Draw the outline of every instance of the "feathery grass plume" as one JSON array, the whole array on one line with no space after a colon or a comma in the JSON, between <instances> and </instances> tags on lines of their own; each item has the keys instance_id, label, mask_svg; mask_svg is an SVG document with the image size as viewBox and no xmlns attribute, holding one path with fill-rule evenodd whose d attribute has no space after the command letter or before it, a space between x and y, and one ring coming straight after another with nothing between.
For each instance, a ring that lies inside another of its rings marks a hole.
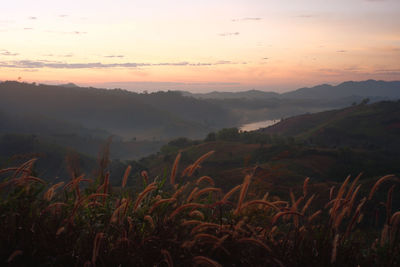
<instances>
[{"instance_id":1,"label":"feathery grass plume","mask_svg":"<svg viewBox=\"0 0 400 267\"><path fill-rule=\"evenodd\" d=\"M349 189L345 198L345 200L349 200L350 196L352 196L353 190L356 188L358 180L359 180L362 175L362 173L360 173L355 179L352 183Z\"/></svg>"},{"instance_id":2,"label":"feathery grass plume","mask_svg":"<svg viewBox=\"0 0 400 267\"><path fill-rule=\"evenodd\" d=\"M180 195L182 192L183 191L184 191L189 184L190 183L186 183L186 184L182 186L178 189L176 190L172 196L172 198L177 198L179 194Z\"/></svg>"},{"instance_id":3,"label":"feathery grass plume","mask_svg":"<svg viewBox=\"0 0 400 267\"><path fill-rule=\"evenodd\" d=\"M161 253L164 257L164 261L167 263L168 267L173 267L174 265L173 266L173 261L171 255L168 251L168 250L163 249L162 248Z\"/></svg>"},{"instance_id":4,"label":"feathery grass plume","mask_svg":"<svg viewBox=\"0 0 400 267\"><path fill-rule=\"evenodd\" d=\"M60 182L52 186L44 193L43 198L44 199L47 201L50 201L52 198L54 194L55 190L64 185L64 182Z\"/></svg>"},{"instance_id":5,"label":"feathery grass plume","mask_svg":"<svg viewBox=\"0 0 400 267\"><path fill-rule=\"evenodd\" d=\"M347 211L348 209L348 215L350 215L351 211L355 201L357 195L360 189L361 185L362 184L358 185L356 189L354 191L348 204Z\"/></svg>"},{"instance_id":6,"label":"feathery grass plume","mask_svg":"<svg viewBox=\"0 0 400 267\"><path fill-rule=\"evenodd\" d=\"M197 210L194 210L190 212L189 215L191 217L200 217L203 221L205 217L203 213Z\"/></svg>"},{"instance_id":7,"label":"feathery grass plume","mask_svg":"<svg viewBox=\"0 0 400 267\"><path fill-rule=\"evenodd\" d=\"M332 200L335 187L336 186L332 186L330 189L329 199Z\"/></svg>"},{"instance_id":8,"label":"feathery grass plume","mask_svg":"<svg viewBox=\"0 0 400 267\"><path fill-rule=\"evenodd\" d=\"M159 206L164 203L168 203L176 201L176 199L174 198L170 198L166 199L162 199L154 203L150 209L148 213L150 214Z\"/></svg>"},{"instance_id":9,"label":"feathery grass plume","mask_svg":"<svg viewBox=\"0 0 400 267\"><path fill-rule=\"evenodd\" d=\"M228 234L224 235L223 237L219 238L217 244L216 242L213 248L214 250L221 247L223 243L226 239L230 237L230 235Z\"/></svg>"},{"instance_id":10,"label":"feathery grass plume","mask_svg":"<svg viewBox=\"0 0 400 267\"><path fill-rule=\"evenodd\" d=\"M333 241L331 257L331 264L333 264L336 260L337 255L337 251L339 240L339 234L336 234L334 239Z\"/></svg>"},{"instance_id":11,"label":"feathery grass plume","mask_svg":"<svg viewBox=\"0 0 400 267\"><path fill-rule=\"evenodd\" d=\"M10 167L12 168L7 168L0 170L0 174L9 172L18 170L18 168L16 167Z\"/></svg>"},{"instance_id":12,"label":"feathery grass plume","mask_svg":"<svg viewBox=\"0 0 400 267\"><path fill-rule=\"evenodd\" d=\"M308 218L308 222L310 223L318 216L322 213L322 210L319 210L315 212L310 216Z\"/></svg>"},{"instance_id":13,"label":"feathery grass plume","mask_svg":"<svg viewBox=\"0 0 400 267\"><path fill-rule=\"evenodd\" d=\"M300 213L296 211L281 211L283 212L278 212L273 218L271 222L272 225L274 225L280 217L287 215L295 215L301 217L302 217L304 216Z\"/></svg>"},{"instance_id":14,"label":"feathery grass plume","mask_svg":"<svg viewBox=\"0 0 400 267\"><path fill-rule=\"evenodd\" d=\"M315 196L315 194L313 194L307 201L303 207L302 211L300 212L304 215L306 211L310 205Z\"/></svg>"},{"instance_id":15,"label":"feathery grass plume","mask_svg":"<svg viewBox=\"0 0 400 267\"><path fill-rule=\"evenodd\" d=\"M265 244L259 240L254 238L242 238L237 241L239 243L248 243L255 244L265 249L266 251L271 252L273 251Z\"/></svg>"},{"instance_id":16,"label":"feathery grass plume","mask_svg":"<svg viewBox=\"0 0 400 267\"><path fill-rule=\"evenodd\" d=\"M110 174L111 173L107 172L104 179L104 188L103 192L106 196L108 194L109 188L109 178ZM103 197L103 205L105 205L106 197Z\"/></svg>"},{"instance_id":17,"label":"feathery grass plume","mask_svg":"<svg viewBox=\"0 0 400 267\"><path fill-rule=\"evenodd\" d=\"M98 157L98 164L99 168L98 171L99 183L103 183L105 181L103 181L105 174L105 172L110 162L109 155L110 157L110 147L112 140L112 136L110 136L103 145L99 152Z\"/></svg>"},{"instance_id":18,"label":"feathery grass plume","mask_svg":"<svg viewBox=\"0 0 400 267\"><path fill-rule=\"evenodd\" d=\"M193 166L193 164L191 164L183 170L181 174L181 177L183 177L187 175Z\"/></svg>"},{"instance_id":19,"label":"feathery grass plume","mask_svg":"<svg viewBox=\"0 0 400 267\"><path fill-rule=\"evenodd\" d=\"M368 197L368 200L371 200L374 194L380 185L381 184L387 180L389 180L395 177L395 175L394 175L390 174L392 175L387 175L382 177L376 182L372 188Z\"/></svg>"},{"instance_id":20,"label":"feathery grass plume","mask_svg":"<svg viewBox=\"0 0 400 267\"><path fill-rule=\"evenodd\" d=\"M204 222L197 220L185 220L180 224L183 226L187 226L195 224L200 224Z\"/></svg>"},{"instance_id":21,"label":"feathery grass plume","mask_svg":"<svg viewBox=\"0 0 400 267\"><path fill-rule=\"evenodd\" d=\"M68 183L64 186L64 190L68 190L71 191L75 190L76 197L79 199L81 198L80 190L79 187L80 183L84 181L91 182L93 181L90 179L84 179L84 174L76 178Z\"/></svg>"},{"instance_id":22,"label":"feathery grass plume","mask_svg":"<svg viewBox=\"0 0 400 267\"><path fill-rule=\"evenodd\" d=\"M29 182L37 182L42 184L46 184L47 183L43 180L37 177L31 176L26 176L19 178L15 178L11 180L15 185L23 186L24 185Z\"/></svg>"},{"instance_id":23,"label":"feathery grass plume","mask_svg":"<svg viewBox=\"0 0 400 267\"><path fill-rule=\"evenodd\" d=\"M198 242L200 240L207 241L214 244L218 243L219 239L219 238L213 235L204 233L200 233L196 235L195 235L193 240L194 242Z\"/></svg>"},{"instance_id":24,"label":"feathery grass plume","mask_svg":"<svg viewBox=\"0 0 400 267\"><path fill-rule=\"evenodd\" d=\"M177 173L179 162L181 157L181 153L179 152L175 159L172 169L170 179L170 184L173 185L175 184L176 173Z\"/></svg>"},{"instance_id":25,"label":"feathery grass plume","mask_svg":"<svg viewBox=\"0 0 400 267\"><path fill-rule=\"evenodd\" d=\"M146 196L146 195L152 191L157 189L157 186L155 182L154 182L150 184L149 184L138 196L136 201L134 205L134 211L138 211L137 210L142 201Z\"/></svg>"},{"instance_id":26,"label":"feathery grass plume","mask_svg":"<svg viewBox=\"0 0 400 267\"><path fill-rule=\"evenodd\" d=\"M188 203L180 206L176 209L170 214L169 219L173 219L176 215L185 209L190 208L201 208L205 206L203 204L195 203Z\"/></svg>"},{"instance_id":27,"label":"feathery grass plume","mask_svg":"<svg viewBox=\"0 0 400 267\"><path fill-rule=\"evenodd\" d=\"M194 199L197 199L202 195L209 192L221 192L221 189L219 188L205 188L201 190L200 190L195 194Z\"/></svg>"},{"instance_id":28,"label":"feathery grass plume","mask_svg":"<svg viewBox=\"0 0 400 267\"><path fill-rule=\"evenodd\" d=\"M15 250L9 257L7 261L9 263L16 257L23 254L23 251L21 250Z\"/></svg>"},{"instance_id":29,"label":"feathery grass plume","mask_svg":"<svg viewBox=\"0 0 400 267\"><path fill-rule=\"evenodd\" d=\"M126 208L129 204L128 200L124 198L121 202L121 203L114 211L111 217L110 222L110 223L114 223L118 222L120 218L121 210Z\"/></svg>"},{"instance_id":30,"label":"feathery grass plume","mask_svg":"<svg viewBox=\"0 0 400 267\"><path fill-rule=\"evenodd\" d=\"M82 206L84 202L89 200L90 199L100 197L104 197L102 198L109 196L102 193L95 193L88 196L77 201L72 210L70 217L68 221L72 224L75 214L80 206Z\"/></svg>"},{"instance_id":31,"label":"feathery grass plume","mask_svg":"<svg viewBox=\"0 0 400 267\"><path fill-rule=\"evenodd\" d=\"M225 202L230 198L232 194L233 194L237 191L242 188L242 184L241 184L239 185L238 185L233 188L228 192L225 194L221 201L222 202L224 203Z\"/></svg>"},{"instance_id":32,"label":"feathery grass plume","mask_svg":"<svg viewBox=\"0 0 400 267\"><path fill-rule=\"evenodd\" d=\"M303 196L306 197L308 188L308 184L310 180L310 178L308 177L304 180L303 187Z\"/></svg>"},{"instance_id":33,"label":"feathery grass plume","mask_svg":"<svg viewBox=\"0 0 400 267\"><path fill-rule=\"evenodd\" d=\"M65 227L63 227L65 226L61 227L57 230L56 235L57 236L58 236L65 231Z\"/></svg>"},{"instance_id":34,"label":"feathery grass plume","mask_svg":"<svg viewBox=\"0 0 400 267\"><path fill-rule=\"evenodd\" d=\"M267 206L273 208L278 211L280 210L279 208L272 203L264 200L251 200L253 201L249 201L242 204L241 209L245 209L245 208L250 206L253 205L260 205Z\"/></svg>"},{"instance_id":35,"label":"feathery grass plume","mask_svg":"<svg viewBox=\"0 0 400 267\"><path fill-rule=\"evenodd\" d=\"M23 175L27 175L31 173L33 165L37 160L37 158L32 158L34 159L29 160L26 162L22 164L17 168L12 177L12 178L16 178L21 172L25 174Z\"/></svg>"},{"instance_id":36,"label":"feathery grass plume","mask_svg":"<svg viewBox=\"0 0 400 267\"><path fill-rule=\"evenodd\" d=\"M91 261L93 266L97 265L96 264L96 261L98 257L101 244L102 239L103 241L104 233L97 233L94 240L92 255L92 259Z\"/></svg>"},{"instance_id":37,"label":"feathery grass plume","mask_svg":"<svg viewBox=\"0 0 400 267\"><path fill-rule=\"evenodd\" d=\"M390 225L392 225L392 226L400 222L400 211L398 211L394 213L391 217L390 221Z\"/></svg>"},{"instance_id":38,"label":"feathery grass plume","mask_svg":"<svg viewBox=\"0 0 400 267\"><path fill-rule=\"evenodd\" d=\"M193 259L194 266L205 266L203 265L214 267L223 267L219 263L207 257L201 256L195 256Z\"/></svg>"},{"instance_id":39,"label":"feathery grass plume","mask_svg":"<svg viewBox=\"0 0 400 267\"><path fill-rule=\"evenodd\" d=\"M124 188L126 186L129 175L131 171L132 167L130 164L126 169L123 177L122 184L122 188Z\"/></svg>"},{"instance_id":40,"label":"feathery grass plume","mask_svg":"<svg viewBox=\"0 0 400 267\"><path fill-rule=\"evenodd\" d=\"M149 183L148 172L144 170L141 172L141 175L144 180L146 185Z\"/></svg>"},{"instance_id":41,"label":"feathery grass plume","mask_svg":"<svg viewBox=\"0 0 400 267\"><path fill-rule=\"evenodd\" d=\"M389 225L385 223L383 228L381 232L381 237L380 244L382 248L389 240L388 239L390 227Z\"/></svg>"},{"instance_id":42,"label":"feathery grass plume","mask_svg":"<svg viewBox=\"0 0 400 267\"><path fill-rule=\"evenodd\" d=\"M153 230L155 227L155 225L153 219L150 215L145 215L144 218L144 220L148 222Z\"/></svg>"},{"instance_id":43,"label":"feathery grass plume","mask_svg":"<svg viewBox=\"0 0 400 267\"><path fill-rule=\"evenodd\" d=\"M240 193L238 202L237 207L234 213L236 214L240 211L242 203L243 202L245 197L247 193L250 182L252 176L250 175L246 175L242 184L241 190Z\"/></svg>"},{"instance_id":44,"label":"feathery grass plume","mask_svg":"<svg viewBox=\"0 0 400 267\"><path fill-rule=\"evenodd\" d=\"M290 191L290 196L292 204L292 206L296 205L296 199L294 194L291 188Z\"/></svg>"},{"instance_id":45,"label":"feathery grass plume","mask_svg":"<svg viewBox=\"0 0 400 267\"><path fill-rule=\"evenodd\" d=\"M347 211L348 210L344 209L336 216L335 217L333 221L333 225L334 229L338 229L344 217L347 212Z\"/></svg>"},{"instance_id":46,"label":"feathery grass plume","mask_svg":"<svg viewBox=\"0 0 400 267\"><path fill-rule=\"evenodd\" d=\"M201 163L215 152L216 151L209 151L209 152L203 155L195 161L190 169L187 174L188 177L192 176L192 175L196 169L200 166Z\"/></svg>"},{"instance_id":47,"label":"feathery grass plume","mask_svg":"<svg viewBox=\"0 0 400 267\"><path fill-rule=\"evenodd\" d=\"M53 203L48 206L41 211L40 214L41 215L42 215L48 211L55 207L64 206L68 206L66 203L62 202L55 202L57 203Z\"/></svg>"},{"instance_id":48,"label":"feathery grass plume","mask_svg":"<svg viewBox=\"0 0 400 267\"><path fill-rule=\"evenodd\" d=\"M386 206L385 204L386 210L386 224L389 224L392 212L392 201L393 191L395 187L395 185L392 185L388 192Z\"/></svg>"},{"instance_id":49,"label":"feathery grass plume","mask_svg":"<svg viewBox=\"0 0 400 267\"><path fill-rule=\"evenodd\" d=\"M188 197L186 201L186 202L190 202L193 198L194 194L200 189L197 187L195 187L191 192Z\"/></svg>"},{"instance_id":50,"label":"feathery grass plume","mask_svg":"<svg viewBox=\"0 0 400 267\"><path fill-rule=\"evenodd\" d=\"M348 225L347 229L346 230L345 236L347 237L349 236L352 229L355 223L360 216L361 210L361 209L366 202L368 200L364 197L360 202L356 209L354 214Z\"/></svg>"},{"instance_id":51,"label":"feathery grass plume","mask_svg":"<svg viewBox=\"0 0 400 267\"><path fill-rule=\"evenodd\" d=\"M352 229L355 223L360 215L360 210L362 206L364 204L363 202L361 206L359 206L360 208L357 208L350 222L347 227L345 234L345 237L348 237L349 236Z\"/></svg>"},{"instance_id":52,"label":"feathery grass plume","mask_svg":"<svg viewBox=\"0 0 400 267\"><path fill-rule=\"evenodd\" d=\"M267 201L269 194L269 192L266 192L261 200L266 201ZM263 206L261 203L258 207L261 209Z\"/></svg>"},{"instance_id":53,"label":"feathery grass plume","mask_svg":"<svg viewBox=\"0 0 400 267\"><path fill-rule=\"evenodd\" d=\"M199 232L205 229L214 228L221 228L221 225L213 223L207 222L201 222L200 224L196 226L191 230L191 234L193 235L194 233Z\"/></svg>"},{"instance_id":54,"label":"feathery grass plume","mask_svg":"<svg viewBox=\"0 0 400 267\"><path fill-rule=\"evenodd\" d=\"M336 200L338 200L342 199L343 195L345 194L346 188L347 185L350 180L351 176L349 175L342 184L340 188L336 197ZM333 206L332 208L331 217L332 219L336 217L336 214L340 204L340 201L335 201Z\"/></svg>"},{"instance_id":55,"label":"feathery grass plume","mask_svg":"<svg viewBox=\"0 0 400 267\"><path fill-rule=\"evenodd\" d=\"M211 177L207 176L204 176L200 177L198 180L197 178L196 185L198 185L203 181L208 181L206 182L210 183L211 186L215 186L215 182L214 181Z\"/></svg>"}]
</instances>

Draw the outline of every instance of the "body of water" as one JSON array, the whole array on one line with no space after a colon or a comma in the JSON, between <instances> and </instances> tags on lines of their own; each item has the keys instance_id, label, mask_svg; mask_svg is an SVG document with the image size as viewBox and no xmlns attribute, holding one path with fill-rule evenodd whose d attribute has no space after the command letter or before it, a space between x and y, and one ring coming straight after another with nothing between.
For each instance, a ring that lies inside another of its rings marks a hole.
<instances>
[{"instance_id":1,"label":"body of water","mask_svg":"<svg viewBox=\"0 0 400 267\"><path fill-rule=\"evenodd\" d=\"M262 121L245 124L239 127L239 130L242 131L251 131L258 130L258 129L267 127L275 124L279 122L279 120L264 120L266 121Z\"/></svg>"}]
</instances>

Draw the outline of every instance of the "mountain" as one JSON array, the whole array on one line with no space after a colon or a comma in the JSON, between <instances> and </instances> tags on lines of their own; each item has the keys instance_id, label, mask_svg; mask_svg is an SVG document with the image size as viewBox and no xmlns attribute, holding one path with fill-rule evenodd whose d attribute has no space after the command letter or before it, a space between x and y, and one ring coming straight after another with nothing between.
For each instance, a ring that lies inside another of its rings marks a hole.
<instances>
[{"instance_id":1,"label":"mountain","mask_svg":"<svg viewBox=\"0 0 400 267\"><path fill-rule=\"evenodd\" d=\"M337 99L355 96L366 98L376 99L380 100L385 99L400 99L400 81L389 81L391 82L384 81L368 80L366 81L356 82L350 81L342 83L336 86L325 84L309 88L303 88L293 91L282 94L281 96L285 98L307 99Z\"/></svg>"},{"instance_id":2,"label":"mountain","mask_svg":"<svg viewBox=\"0 0 400 267\"><path fill-rule=\"evenodd\" d=\"M215 91L208 93L191 93L186 91L182 91L182 95L201 99L259 99L276 98L280 96L281 95L275 92L267 92L256 90L248 90L250 91L232 92L221 92Z\"/></svg>"},{"instance_id":3,"label":"mountain","mask_svg":"<svg viewBox=\"0 0 400 267\"><path fill-rule=\"evenodd\" d=\"M218 92L216 91L208 93L193 93L182 91L182 95L203 99L207 99L230 100L235 99L258 100L275 98L292 99L328 99L332 100L345 99L351 99L358 100L361 98L369 98L376 101L400 98L400 81L384 81L369 80L360 82L348 81L335 86L327 84L318 85L313 87L307 87L280 94L275 92L269 92L257 90L253 90L238 92Z\"/></svg>"},{"instance_id":4,"label":"mountain","mask_svg":"<svg viewBox=\"0 0 400 267\"><path fill-rule=\"evenodd\" d=\"M73 83L68 83L66 84L62 84L57 86L69 88L75 88L80 87Z\"/></svg>"},{"instance_id":5,"label":"mountain","mask_svg":"<svg viewBox=\"0 0 400 267\"><path fill-rule=\"evenodd\" d=\"M12 114L22 116L26 115L54 119L82 125L86 128L95 129L102 129L129 139L133 138L150 140L157 139L163 139L181 136L188 136L194 138L202 138L211 130L235 124L237 120L231 112L214 104L192 98L183 97L179 92L160 92L149 94L139 94L118 89L112 90L89 88L40 85L14 82L2 82L0 86L0 106L3 111Z\"/></svg>"},{"instance_id":6,"label":"mountain","mask_svg":"<svg viewBox=\"0 0 400 267\"><path fill-rule=\"evenodd\" d=\"M315 144L332 147L340 146L359 147L380 148L390 150L400 149L400 144L399 140L400 132L400 101L384 101L371 104L361 104L337 110L332 110L314 114L309 114L301 115L285 119L279 123L258 131L267 134L279 134L280 136L291 137Z\"/></svg>"}]
</instances>

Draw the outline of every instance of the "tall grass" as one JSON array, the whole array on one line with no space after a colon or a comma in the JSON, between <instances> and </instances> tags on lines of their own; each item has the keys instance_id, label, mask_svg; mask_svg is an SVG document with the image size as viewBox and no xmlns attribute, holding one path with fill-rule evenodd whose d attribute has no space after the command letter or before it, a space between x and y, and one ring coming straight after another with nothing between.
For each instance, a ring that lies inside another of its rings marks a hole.
<instances>
[{"instance_id":1,"label":"tall grass","mask_svg":"<svg viewBox=\"0 0 400 267\"><path fill-rule=\"evenodd\" d=\"M304 182L301 196L291 191L289 200L285 201L267 193L260 199L248 197L253 175L246 175L243 182L225 194L218 188L214 188L214 181L211 177L203 176L194 180L189 178L204 160L213 154L211 152L204 155L186 169L177 184L176 177L180 155L176 158L170 176L170 186L165 185L165 178L158 181L143 173L143 188L141 192L133 193L126 186L131 167L127 168L117 194L109 184L109 173L104 172L105 158L100 163L99 179L85 179L83 175L75 176L65 186L61 183L52 185L31 174L35 159L16 167L0 170L0 174L5 177L0 185L0 241L0 262L13 266L234 266L400 266L400 211L393 212L392 199L396 188L392 186L389 191L386 203L386 220L378 228L369 226L371 218L363 216L369 207L374 205L374 195L383 183L397 183L398 179L392 175L379 178L366 197L361 196L359 177L352 180L350 176L344 181L337 192L332 189L323 196L321 192L312 192L312 182L308 177ZM321 206L321 199L328 199L328 203Z\"/></svg>"}]
</instances>

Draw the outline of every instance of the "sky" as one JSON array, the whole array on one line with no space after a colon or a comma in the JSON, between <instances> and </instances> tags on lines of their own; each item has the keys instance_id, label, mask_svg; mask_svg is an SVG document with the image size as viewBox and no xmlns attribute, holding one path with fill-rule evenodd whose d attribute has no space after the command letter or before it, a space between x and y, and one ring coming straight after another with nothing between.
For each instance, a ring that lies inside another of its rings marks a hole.
<instances>
[{"instance_id":1,"label":"sky","mask_svg":"<svg viewBox=\"0 0 400 267\"><path fill-rule=\"evenodd\" d=\"M253 89L282 92L323 83L337 84L344 81L373 79L382 80L400 80L400 0L203 0L199 1L177 0L84 0L55 1L51 0L14 0L1 3L0 30L0 81L9 80L54 84L75 83L79 85L109 88L122 88L136 91L187 90L195 92L222 91L236 91Z\"/></svg>"}]
</instances>

